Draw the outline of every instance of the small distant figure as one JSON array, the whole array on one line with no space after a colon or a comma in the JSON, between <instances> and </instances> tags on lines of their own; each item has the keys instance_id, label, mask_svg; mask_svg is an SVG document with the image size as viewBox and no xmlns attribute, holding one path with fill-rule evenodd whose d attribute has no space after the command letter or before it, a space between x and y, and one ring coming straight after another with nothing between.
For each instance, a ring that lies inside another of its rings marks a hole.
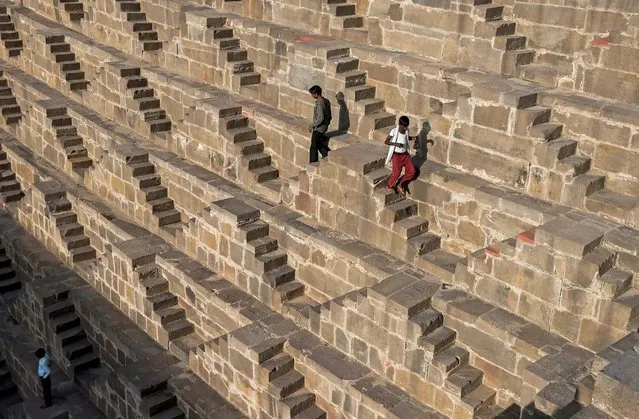
<instances>
[{"instance_id":1,"label":"small distant figure","mask_svg":"<svg viewBox=\"0 0 639 419\"><path fill-rule=\"evenodd\" d=\"M385 144L390 146L386 160L386 164L392 161L392 173L388 183L388 188L394 190L395 193L400 193L405 194L407 190L406 186L409 181L413 179L416 171L411 159L409 142L418 138L409 136L409 129L410 119L406 116L400 116L398 126L391 131L385 141ZM404 169L404 175L399 179L403 167Z\"/></svg>"},{"instance_id":2,"label":"small distant figure","mask_svg":"<svg viewBox=\"0 0 639 419\"><path fill-rule=\"evenodd\" d=\"M328 146L328 139L325 134L327 131L332 118L330 101L322 96L322 90L320 86L314 85L309 90L309 92L315 100L315 104L312 123L309 127L309 132L312 132L310 151L310 163L318 162L318 152L322 154L322 158L326 158L330 150Z\"/></svg>"},{"instance_id":3,"label":"small distant figure","mask_svg":"<svg viewBox=\"0 0 639 419\"><path fill-rule=\"evenodd\" d=\"M38 374L42 388L43 393L44 403L41 407L41 409L46 409L52 405L51 382L51 362L46 352L43 348L36 349L35 355L38 359Z\"/></svg>"}]
</instances>

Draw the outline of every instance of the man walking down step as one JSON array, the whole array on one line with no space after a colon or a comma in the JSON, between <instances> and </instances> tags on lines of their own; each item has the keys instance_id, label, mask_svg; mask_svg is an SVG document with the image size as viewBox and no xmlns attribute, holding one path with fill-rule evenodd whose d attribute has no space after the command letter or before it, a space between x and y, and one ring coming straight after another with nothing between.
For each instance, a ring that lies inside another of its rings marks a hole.
<instances>
[{"instance_id":1,"label":"man walking down step","mask_svg":"<svg viewBox=\"0 0 639 419\"><path fill-rule=\"evenodd\" d=\"M315 104L312 124L309 128L309 132L312 132L310 151L310 162L313 163L318 161L318 152L321 153L323 158L327 156L330 150L328 146L328 139L325 134L332 118L330 101L322 96L322 90L320 86L314 85L309 90L309 92L315 100Z\"/></svg>"},{"instance_id":2,"label":"man walking down step","mask_svg":"<svg viewBox=\"0 0 639 419\"><path fill-rule=\"evenodd\" d=\"M41 410L49 407L52 405L51 382L51 377L50 360L46 352L42 347L36 350L35 354L38 359L38 374L42 388L44 400L44 405L41 406Z\"/></svg>"},{"instance_id":3,"label":"man walking down step","mask_svg":"<svg viewBox=\"0 0 639 419\"><path fill-rule=\"evenodd\" d=\"M398 125L389 134L384 143L390 146L385 164L392 162L392 173L387 186L398 194L398 184L399 190L403 195L407 190L406 184L412 180L415 175L416 171L411 159L409 141L414 141L418 137L410 137L408 127L410 122L408 116L400 116ZM404 175L400 180L400 175L404 168Z\"/></svg>"}]
</instances>

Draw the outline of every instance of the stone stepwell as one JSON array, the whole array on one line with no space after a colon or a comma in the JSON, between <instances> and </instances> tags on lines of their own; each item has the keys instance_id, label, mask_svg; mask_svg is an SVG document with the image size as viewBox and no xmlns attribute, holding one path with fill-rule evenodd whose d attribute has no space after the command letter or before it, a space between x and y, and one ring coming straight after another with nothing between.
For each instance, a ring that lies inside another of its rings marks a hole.
<instances>
[{"instance_id":1,"label":"stone stepwell","mask_svg":"<svg viewBox=\"0 0 639 419\"><path fill-rule=\"evenodd\" d=\"M275 419L370 418L632 418L637 409L636 380L639 339L639 174L634 167L639 139L639 5L612 1L543 3L528 0L300 1L79 0L54 2L25 0L0 2L0 396L0 415L9 418L271 418ZM391 171L383 164L387 149L382 143L400 115L410 116L418 175L404 196L384 188ZM309 124L314 104L307 88L318 83L332 104L329 157L309 165ZM32 352L44 346L53 359L54 406L43 412Z\"/></svg>"}]
</instances>

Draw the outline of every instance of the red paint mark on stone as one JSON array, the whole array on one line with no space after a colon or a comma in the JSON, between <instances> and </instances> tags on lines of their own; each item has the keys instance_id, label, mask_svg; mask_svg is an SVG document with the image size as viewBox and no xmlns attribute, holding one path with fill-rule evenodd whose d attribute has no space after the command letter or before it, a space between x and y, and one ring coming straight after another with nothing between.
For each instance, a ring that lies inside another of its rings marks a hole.
<instances>
[{"instance_id":1,"label":"red paint mark on stone","mask_svg":"<svg viewBox=\"0 0 639 419\"><path fill-rule=\"evenodd\" d=\"M305 35L301 35L297 36L296 40L303 43L309 43L317 41L315 40L317 39L313 36Z\"/></svg>"},{"instance_id":2,"label":"red paint mark on stone","mask_svg":"<svg viewBox=\"0 0 639 419\"><path fill-rule=\"evenodd\" d=\"M606 48L610 46L610 42L609 38L595 38L591 43L592 46L601 47L606 47Z\"/></svg>"},{"instance_id":3,"label":"red paint mark on stone","mask_svg":"<svg viewBox=\"0 0 639 419\"><path fill-rule=\"evenodd\" d=\"M304 43L324 42L328 42L333 41L333 39L327 37L315 35L299 35L296 37L296 41Z\"/></svg>"},{"instance_id":4,"label":"red paint mark on stone","mask_svg":"<svg viewBox=\"0 0 639 419\"><path fill-rule=\"evenodd\" d=\"M532 244L536 243L535 242L535 229L532 229L518 234L517 239L525 243Z\"/></svg>"},{"instance_id":5,"label":"red paint mark on stone","mask_svg":"<svg viewBox=\"0 0 639 419\"><path fill-rule=\"evenodd\" d=\"M485 248L485 253L493 257L500 257L501 253L498 244L494 244Z\"/></svg>"}]
</instances>

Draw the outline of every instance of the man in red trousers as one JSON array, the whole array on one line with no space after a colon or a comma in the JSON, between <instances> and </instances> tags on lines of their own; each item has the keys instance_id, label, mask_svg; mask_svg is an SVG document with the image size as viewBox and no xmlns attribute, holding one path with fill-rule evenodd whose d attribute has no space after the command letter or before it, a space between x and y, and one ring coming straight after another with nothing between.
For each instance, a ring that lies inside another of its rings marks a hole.
<instances>
[{"instance_id":1,"label":"man in red trousers","mask_svg":"<svg viewBox=\"0 0 639 419\"><path fill-rule=\"evenodd\" d=\"M387 163L389 159L392 163L392 174L388 183L388 188L397 192L406 193L406 185L415 175L416 170L411 160L409 142L417 139L417 137L410 137L408 127L410 123L408 116L400 116L398 126L391 131L385 141L385 144L391 146L389 150ZM403 168L405 174L399 179Z\"/></svg>"}]
</instances>

